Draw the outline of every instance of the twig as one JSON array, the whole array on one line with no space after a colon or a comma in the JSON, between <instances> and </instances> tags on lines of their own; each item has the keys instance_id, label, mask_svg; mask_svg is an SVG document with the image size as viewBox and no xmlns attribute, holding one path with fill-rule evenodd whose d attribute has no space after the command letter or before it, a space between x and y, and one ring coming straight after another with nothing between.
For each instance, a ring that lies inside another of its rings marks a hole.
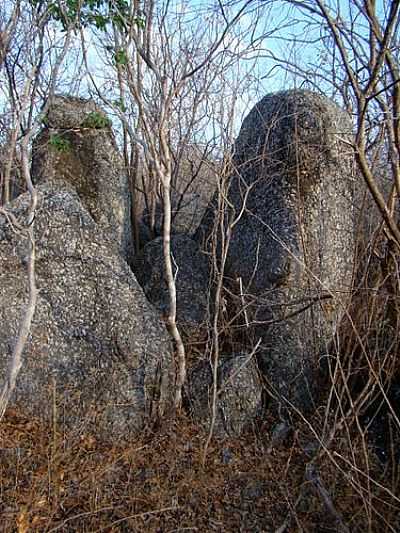
<instances>
[{"instance_id":1,"label":"twig","mask_svg":"<svg viewBox=\"0 0 400 533\"><path fill-rule=\"evenodd\" d=\"M314 464L307 464L306 469L305 478L313 485L324 504L326 509L334 518L337 525L337 530L342 533L350 533L349 529L343 521L342 517L336 509L328 492L323 485L321 480L318 474Z\"/></svg>"},{"instance_id":2,"label":"twig","mask_svg":"<svg viewBox=\"0 0 400 533\"><path fill-rule=\"evenodd\" d=\"M227 379L225 381L218 391L218 396L222 394L228 384L232 382L235 378L250 361L253 358L257 351L261 343L262 338L260 338L251 352L244 362L240 365L232 375Z\"/></svg>"},{"instance_id":3,"label":"twig","mask_svg":"<svg viewBox=\"0 0 400 533\"><path fill-rule=\"evenodd\" d=\"M22 146L23 169L25 178L31 197L31 202L28 217L28 223L27 236L29 240L29 251L27 268L29 293L28 300L19 329L17 339L13 351L9 367L0 396L0 421L3 417L16 385L17 378L22 366L22 355L29 337L32 322L36 307L38 292L36 285L35 260L35 245L34 230L32 222L34 218L37 202L37 194L32 184L29 168L28 149L29 136L24 139Z\"/></svg>"},{"instance_id":4,"label":"twig","mask_svg":"<svg viewBox=\"0 0 400 533\"><path fill-rule=\"evenodd\" d=\"M115 521L108 525L102 528L95 531L94 533L99 533L103 531L108 530L112 527L125 521L133 519L143 518L154 515L164 513L170 511L174 511L180 508L180 506L172 506L156 510L140 513L133 515L128 516Z\"/></svg>"}]
</instances>

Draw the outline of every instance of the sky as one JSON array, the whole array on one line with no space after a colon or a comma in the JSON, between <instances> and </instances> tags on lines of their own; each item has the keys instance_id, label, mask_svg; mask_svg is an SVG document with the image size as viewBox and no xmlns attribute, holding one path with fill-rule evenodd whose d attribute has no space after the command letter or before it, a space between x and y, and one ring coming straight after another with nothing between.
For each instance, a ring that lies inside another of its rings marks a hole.
<instances>
[{"instance_id":1,"label":"sky","mask_svg":"<svg viewBox=\"0 0 400 533\"><path fill-rule=\"evenodd\" d=\"M260 0L252 3L240 22L227 36L221 44L221 48L228 47L232 60L240 56L240 62L225 75L227 86L224 90L228 96L230 87L233 91L238 87L236 97L237 116L234 126L236 132L243 117L266 93L297 87L329 92L331 88L314 75L315 65L329 69L329 64L324 64L323 51L317 47L325 35L318 20L291 6L285 1ZM169 4L171 14L168 29L176 45L179 35L179 28L190 37L192 32L194 38L207 29L212 33L217 17L222 23L222 14L216 17L215 11L209 9L211 5L218 6L217 2L209 0L172 0ZM59 85L59 90L69 86L83 97L94 92L89 89L91 83L88 77L78 73L83 72L82 61L79 55L80 43L77 35L74 41L73 51L64 66L62 79ZM88 58L91 71L97 84L107 89L110 99L115 99L112 93L115 88L115 81L111 78L104 51L95 46L96 41L88 28L84 33L88 48ZM245 0L225 2L225 14L228 18L234 16L243 5ZM341 11L343 18L351 15L347 0L329 0L328 3ZM390 4L387 0L377 0L377 8L382 17ZM53 28L48 34L49 39L55 41L62 38L62 32ZM362 36L366 36L359 16L355 21L355 28ZM290 64L303 65L304 73L298 76ZM178 53L176 57L176 67L182 59ZM5 8L12 6L11 0L6 0ZM99 43L104 39L104 35L100 35ZM6 92L3 92L3 104L5 99ZM313 0L303 2L313 4ZM5 88L4 79L0 81ZM207 135L211 135L210 126Z\"/></svg>"}]
</instances>

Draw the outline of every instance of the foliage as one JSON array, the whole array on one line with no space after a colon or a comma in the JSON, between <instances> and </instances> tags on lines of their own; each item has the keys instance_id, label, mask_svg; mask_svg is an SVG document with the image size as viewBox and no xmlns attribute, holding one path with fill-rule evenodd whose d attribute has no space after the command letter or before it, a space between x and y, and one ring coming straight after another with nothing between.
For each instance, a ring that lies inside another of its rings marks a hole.
<instances>
[{"instance_id":1,"label":"foliage","mask_svg":"<svg viewBox=\"0 0 400 533\"><path fill-rule=\"evenodd\" d=\"M47 0L46 4L50 19L51 19L61 24L64 31L71 27L75 29L91 26L104 32L109 24L115 24L121 31L134 24L142 28L145 26L145 18L141 15L132 15L130 11L130 3L126 0L54 0L56 1ZM43 0L29 0L32 6L36 6L43 5Z\"/></svg>"},{"instance_id":2,"label":"foliage","mask_svg":"<svg viewBox=\"0 0 400 533\"><path fill-rule=\"evenodd\" d=\"M122 98L115 100L113 104L117 107L124 113L127 111L127 108Z\"/></svg>"},{"instance_id":3,"label":"foliage","mask_svg":"<svg viewBox=\"0 0 400 533\"><path fill-rule=\"evenodd\" d=\"M70 151L71 149L71 142L60 134L52 134L50 137L49 141L49 145L57 151L61 153L65 153Z\"/></svg>"},{"instance_id":4,"label":"foliage","mask_svg":"<svg viewBox=\"0 0 400 533\"><path fill-rule=\"evenodd\" d=\"M101 129L106 128L111 126L111 123L109 119L101 113L96 111L93 111L87 115L86 119L83 121L82 126L83 128L96 129Z\"/></svg>"},{"instance_id":5,"label":"foliage","mask_svg":"<svg viewBox=\"0 0 400 533\"><path fill-rule=\"evenodd\" d=\"M121 49L119 50L117 50L114 56L115 61L117 65L124 66L126 66L128 62L128 57L126 51L127 50Z\"/></svg>"}]
</instances>

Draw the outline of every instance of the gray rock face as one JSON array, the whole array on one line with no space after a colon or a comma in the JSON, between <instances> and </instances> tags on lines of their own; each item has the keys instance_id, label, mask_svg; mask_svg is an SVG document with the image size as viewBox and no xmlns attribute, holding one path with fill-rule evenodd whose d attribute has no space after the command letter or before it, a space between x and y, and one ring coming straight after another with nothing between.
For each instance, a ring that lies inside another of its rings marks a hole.
<instances>
[{"instance_id":1,"label":"gray rock face","mask_svg":"<svg viewBox=\"0 0 400 533\"><path fill-rule=\"evenodd\" d=\"M71 184L77 192L82 203L94 219L110 237L128 262L132 261L133 249L131 223L129 184L123 166L123 162L116 145L109 121L104 112L92 101L74 97L54 96L44 121L45 126L34 141L32 160L32 177L35 184L40 184L46 182Z\"/></svg>"},{"instance_id":2,"label":"gray rock face","mask_svg":"<svg viewBox=\"0 0 400 533\"><path fill-rule=\"evenodd\" d=\"M168 413L173 393L173 366L169 336L123 258L118 254L81 203L72 187L54 190L52 185L40 185L38 189L39 202L35 222L35 235L37 243L37 284L40 290L38 302L30 337L24 353L24 361L12 404L24 411L51 419L53 394L57 402L60 424L77 431L82 427L108 438L114 435L124 438L140 430L146 422L154 420ZM27 242L15 234L4 217L0 217L0 318L2 326L0 334L0 376L4 376L11 348L27 300L26 259ZM9 206L16 217L22 217L29 204L29 196L25 193Z\"/></svg>"},{"instance_id":3,"label":"gray rock face","mask_svg":"<svg viewBox=\"0 0 400 533\"><path fill-rule=\"evenodd\" d=\"M218 369L218 389L217 412L214 434L220 437L227 436L239 436L245 428L250 426L261 409L262 389L257 366L253 356L249 359L247 354L235 354L229 357L224 356L220 359ZM192 416L201 423L209 427L212 414L212 393L213 381L211 364L207 361L201 361L189 372L188 381L189 405Z\"/></svg>"},{"instance_id":4,"label":"gray rock face","mask_svg":"<svg viewBox=\"0 0 400 533\"><path fill-rule=\"evenodd\" d=\"M207 256L200 251L196 242L184 235L172 235L171 240L171 246L174 270L176 274L177 302L177 325L186 338L197 338L206 335L210 268ZM141 252L134 258L133 269L137 279L149 300L163 315L167 315L169 310L169 295L164 273L163 239L160 237L147 244Z\"/></svg>"},{"instance_id":5,"label":"gray rock face","mask_svg":"<svg viewBox=\"0 0 400 533\"><path fill-rule=\"evenodd\" d=\"M259 359L263 372L280 398L284 397L301 409L311 405L319 355L332 332L351 283L354 241L353 234L351 124L347 115L326 98L310 92L297 90L268 95L259 102L244 120L235 148L233 160L235 168L230 181L229 198L237 215L240 211L246 196L245 209L233 232L227 263L227 274L237 281L241 280L243 293L253 305L249 309L256 324L254 334L263 341L262 352ZM211 205L195 238L204 240L212 227L214 212Z\"/></svg>"}]
</instances>

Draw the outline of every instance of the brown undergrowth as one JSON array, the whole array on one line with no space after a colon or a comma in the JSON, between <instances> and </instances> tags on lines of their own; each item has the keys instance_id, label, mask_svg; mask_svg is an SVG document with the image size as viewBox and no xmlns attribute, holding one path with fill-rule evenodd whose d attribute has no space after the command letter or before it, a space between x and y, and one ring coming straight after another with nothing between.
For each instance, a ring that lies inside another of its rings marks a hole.
<instances>
[{"instance_id":1,"label":"brown undergrowth","mask_svg":"<svg viewBox=\"0 0 400 533\"><path fill-rule=\"evenodd\" d=\"M354 454L362 456L362 447L355 437L352 450L346 449L348 440L337 433L328 453L319 452L315 432L319 423L317 419L310 425L303 423L282 442L270 449L273 420L264 420L257 431L253 429L239 439L213 440L208 452L206 465L202 466L202 455L206 434L183 416L167 428L153 433L148 431L131 442L104 443L85 433L74 439L47 429L36 420L25 418L10 410L0 426L0 514L2 518L1 532L120 532L237 531L248 532L303 531L320 532L339 531L337 522L321 496L318 486L327 491L328 498L350 531L385 531L385 521L392 525L399 507L386 490L400 490L399 481L373 457L368 467L369 476L378 481L379 486L372 484L348 465L354 461ZM378 510L368 518L365 508L365 486L369 485L369 504ZM311 463L318 479L317 485L305 474Z\"/></svg>"}]
</instances>

